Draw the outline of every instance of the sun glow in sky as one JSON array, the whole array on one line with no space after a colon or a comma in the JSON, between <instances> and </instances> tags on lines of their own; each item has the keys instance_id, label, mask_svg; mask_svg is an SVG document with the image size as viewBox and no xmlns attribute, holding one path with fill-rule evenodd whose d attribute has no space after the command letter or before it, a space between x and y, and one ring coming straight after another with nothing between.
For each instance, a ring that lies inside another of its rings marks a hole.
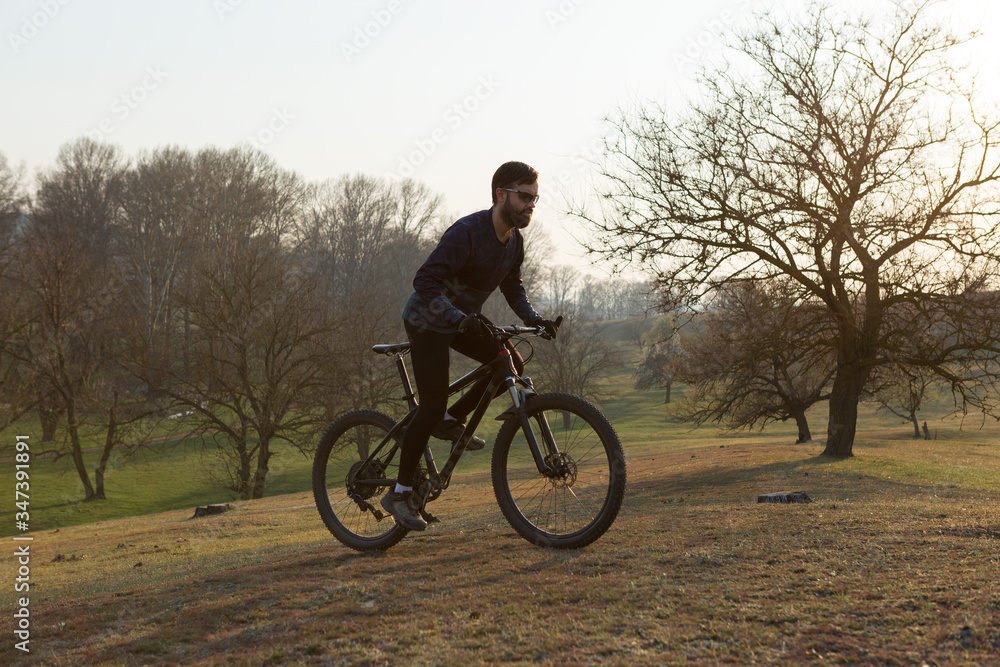
<instances>
[{"instance_id":1,"label":"sun glow in sky","mask_svg":"<svg viewBox=\"0 0 1000 667\"><path fill-rule=\"evenodd\" d=\"M587 264L573 239L582 223L565 215L567 198L587 197L608 116L644 100L679 101L686 92L697 60L717 54L723 35L743 26L753 12L775 4L746 0L703 0L697 4L643 0L549 0L486 3L455 0L171 0L8 0L0 6L2 92L0 150L13 164L24 163L30 174L53 165L59 146L84 135L121 145L128 155L170 144L193 149L250 143L272 155L278 163L314 182L353 173L416 178L442 195L453 217L489 206L489 180L498 164L511 159L526 161L540 171L542 199L535 217L557 245L556 262ZM1000 10L984 0L949 0L942 5L958 27L984 29L980 56L985 71L996 71Z\"/></svg>"}]
</instances>

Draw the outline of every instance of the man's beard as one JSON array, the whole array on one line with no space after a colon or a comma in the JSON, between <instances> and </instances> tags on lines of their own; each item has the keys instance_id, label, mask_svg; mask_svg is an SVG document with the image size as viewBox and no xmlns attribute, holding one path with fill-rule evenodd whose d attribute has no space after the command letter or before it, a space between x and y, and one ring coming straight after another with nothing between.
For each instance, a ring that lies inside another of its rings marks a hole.
<instances>
[{"instance_id":1,"label":"man's beard","mask_svg":"<svg viewBox=\"0 0 1000 667\"><path fill-rule=\"evenodd\" d=\"M504 204L502 211L505 221L512 226L519 229L525 229L530 223L531 217L530 213L519 213L514 211L509 199Z\"/></svg>"}]
</instances>

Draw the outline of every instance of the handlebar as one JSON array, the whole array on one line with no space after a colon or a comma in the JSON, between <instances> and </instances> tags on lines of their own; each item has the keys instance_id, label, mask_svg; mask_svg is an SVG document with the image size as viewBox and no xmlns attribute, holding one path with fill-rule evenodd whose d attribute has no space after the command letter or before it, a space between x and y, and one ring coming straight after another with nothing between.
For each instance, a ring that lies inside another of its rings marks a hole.
<instances>
[{"instance_id":1,"label":"handlebar","mask_svg":"<svg viewBox=\"0 0 1000 667\"><path fill-rule=\"evenodd\" d=\"M501 333L511 335L523 335L527 334L532 335L540 335L545 334L544 327L538 326L531 327L518 325L503 326L487 325L497 333Z\"/></svg>"},{"instance_id":2,"label":"handlebar","mask_svg":"<svg viewBox=\"0 0 1000 667\"><path fill-rule=\"evenodd\" d=\"M543 326L523 326L519 325L497 326L486 320L484 323L498 340L505 341L518 336L537 336L549 339ZM381 344L375 345L371 348L374 353L401 357L410 351L410 342L394 344ZM556 321L557 325L564 319L560 316Z\"/></svg>"},{"instance_id":3,"label":"handlebar","mask_svg":"<svg viewBox=\"0 0 1000 667\"><path fill-rule=\"evenodd\" d=\"M540 325L532 326L508 325L510 326L497 326L487 321L486 323L495 336L503 336L507 338L526 335L535 336L539 336L547 339L551 338L544 327ZM556 328L561 324L563 317L559 316L555 322Z\"/></svg>"}]
</instances>

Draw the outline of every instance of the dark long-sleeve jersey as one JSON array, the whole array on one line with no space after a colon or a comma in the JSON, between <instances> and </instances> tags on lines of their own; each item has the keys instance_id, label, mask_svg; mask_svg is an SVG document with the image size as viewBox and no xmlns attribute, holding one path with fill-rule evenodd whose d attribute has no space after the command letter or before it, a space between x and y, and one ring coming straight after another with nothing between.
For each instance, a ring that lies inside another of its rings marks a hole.
<instances>
[{"instance_id":1,"label":"dark long-sleeve jersey","mask_svg":"<svg viewBox=\"0 0 1000 667\"><path fill-rule=\"evenodd\" d=\"M402 318L417 326L441 333L453 333L466 314L478 313L489 296L499 287L514 313L526 324L532 324L541 318L530 304L521 280L521 266L524 256L524 243L520 230L514 228L506 244L498 239L492 221L492 208L460 218L444 234L438 244L417 272L413 282L414 289L403 309Z\"/></svg>"}]
</instances>

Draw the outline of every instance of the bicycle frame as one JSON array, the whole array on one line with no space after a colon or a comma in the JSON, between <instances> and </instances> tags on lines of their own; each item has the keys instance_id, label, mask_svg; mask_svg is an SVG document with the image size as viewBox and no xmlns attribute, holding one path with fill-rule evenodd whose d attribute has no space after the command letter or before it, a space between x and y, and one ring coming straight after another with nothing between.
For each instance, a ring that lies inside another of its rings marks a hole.
<instances>
[{"instance_id":1,"label":"bicycle frame","mask_svg":"<svg viewBox=\"0 0 1000 667\"><path fill-rule=\"evenodd\" d=\"M471 371L449 385L449 397L486 376L491 378L486 391L468 421L465 431L454 445L443 467L438 471L429 444L424 453L430 485L425 496L445 489L450 485L451 476L471 437L481 422L497 391L503 386L512 400L512 407L499 416L498 420L514 417L518 419L539 473L547 477L554 477L558 473L547 460L557 460L558 450L544 414L540 416L539 424L545 449L544 453L533 430L525 408L525 399L535 393L530 378L518 375L514 369L509 348L504 345L496 358ZM389 453L390 459L400 445L397 436L412 418L418 406L403 359L409 347L389 353L395 360L410 410L386 435L365 460L362 470L376 457L390 441L395 441ZM355 479L354 484L394 485L398 480L390 477L376 480Z\"/></svg>"}]
</instances>

